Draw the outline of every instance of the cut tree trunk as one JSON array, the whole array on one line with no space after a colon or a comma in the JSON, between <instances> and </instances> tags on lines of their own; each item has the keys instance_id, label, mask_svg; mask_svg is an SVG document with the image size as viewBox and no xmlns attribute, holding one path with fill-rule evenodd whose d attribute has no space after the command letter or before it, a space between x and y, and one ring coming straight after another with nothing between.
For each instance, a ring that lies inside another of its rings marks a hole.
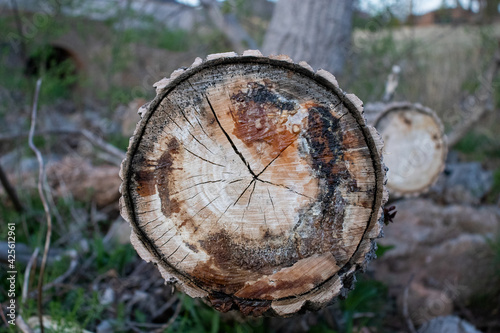
<instances>
[{"instance_id":1,"label":"cut tree trunk","mask_svg":"<svg viewBox=\"0 0 500 333\"><path fill-rule=\"evenodd\" d=\"M243 314L285 316L307 309L319 309L352 287L355 272L363 268L373 256L374 240L381 233L382 208L387 196L384 189L384 169L381 159L381 140L372 127L367 127L362 116L361 101L353 95L346 94L339 88L333 75L321 70L315 73L306 63L295 64L287 56L265 58L257 51L247 51L241 56L231 53L210 55L204 63L199 57L189 69L175 71L170 78L156 83L157 97L139 111L142 116L122 166L121 213L133 226L131 240L142 258L157 264L164 278L191 296L204 298L220 312L238 308Z\"/></svg>"},{"instance_id":2,"label":"cut tree trunk","mask_svg":"<svg viewBox=\"0 0 500 333\"><path fill-rule=\"evenodd\" d=\"M352 21L352 16L354 8L354 1L334 0L287 0L277 2L275 10L264 40L263 49L264 54L286 54L295 59L301 59L308 62L312 66L330 71L337 75L342 72L346 58L349 53L351 43Z\"/></svg>"},{"instance_id":3,"label":"cut tree trunk","mask_svg":"<svg viewBox=\"0 0 500 333\"><path fill-rule=\"evenodd\" d=\"M380 108L373 107L373 112L367 114L371 115L378 114L373 122L377 130L381 135L384 142L384 163L389 168L387 185L392 197L413 196L423 193L436 181L444 168L447 154L447 145L441 121L432 110L419 104L403 103L386 104L383 111L379 112Z\"/></svg>"}]
</instances>

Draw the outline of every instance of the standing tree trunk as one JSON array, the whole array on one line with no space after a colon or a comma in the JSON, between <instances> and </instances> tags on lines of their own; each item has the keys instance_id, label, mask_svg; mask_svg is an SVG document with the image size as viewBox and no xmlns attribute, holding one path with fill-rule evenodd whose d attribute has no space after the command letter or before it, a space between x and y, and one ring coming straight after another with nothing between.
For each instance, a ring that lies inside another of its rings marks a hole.
<instances>
[{"instance_id":1,"label":"standing tree trunk","mask_svg":"<svg viewBox=\"0 0 500 333\"><path fill-rule=\"evenodd\" d=\"M336 0L282 0L277 3L273 17L264 40L263 54L285 54L293 58L307 61L313 68L321 68L332 72L337 75L342 72L343 66L350 47L352 24L352 17L354 1Z\"/></svg>"},{"instance_id":2,"label":"standing tree trunk","mask_svg":"<svg viewBox=\"0 0 500 333\"><path fill-rule=\"evenodd\" d=\"M223 14L216 0L200 0L201 4L207 12L214 25L218 28L220 32L224 33L230 42L234 52L242 53L246 49L251 48L253 49L257 47L255 42L240 24L237 18L233 13Z\"/></svg>"},{"instance_id":3,"label":"standing tree trunk","mask_svg":"<svg viewBox=\"0 0 500 333\"><path fill-rule=\"evenodd\" d=\"M142 118L132 139L122 167L121 213L133 226L132 241L142 258L157 264L164 278L176 284L190 296L206 298L220 312L238 308L243 314L287 316L301 310L322 308L338 295L344 295L352 286L355 272L363 268L373 256L374 240L381 232L382 207L387 197L384 188L384 169L381 159L381 141L373 128L367 127L361 114L361 102L356 96L343 93L332 74L325 71L313 72L307 63L296 64L286 57L263 57L258 51L247 51L240 57L233 53L211 55L203 63L199 57L189 69L175 71L171 78L157 83L157 97L141 112Z\"/></svg>"}]
</instances>

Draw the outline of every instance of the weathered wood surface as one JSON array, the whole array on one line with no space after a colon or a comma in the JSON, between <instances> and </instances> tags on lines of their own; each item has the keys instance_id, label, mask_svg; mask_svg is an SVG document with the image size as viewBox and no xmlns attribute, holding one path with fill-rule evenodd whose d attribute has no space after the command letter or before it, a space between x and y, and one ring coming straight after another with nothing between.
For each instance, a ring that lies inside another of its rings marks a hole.
<instances>
[{"instance_id":1,"label":"weathered wood surface","mask_svg":"<svg viewBox=\"0 0 500 333\"><path fill-rule=\"evenodd\" d=\"M142 115L122 166L121 213L133 226L132 242L143 259L156 263L164 278L191 296L204 298L219 311L237 309L246 315L274 315L285 316L307 309L319 309L352 287L355 272L363 268L373 256L374 240L381 234L382 208L387 196L383 186L385 171L381 159L381 140L372 127L367 127L362 116L362 103L356 96L343 93L331 73L321 70L315 73L306 63L295 64L286 56L264 57L257 51L246 51L241 57L233 53L210 55L204 63L199 57L189 69L175 71L171 77L156 83L157 97L138 112Z\"/></svg>"},{"instance_id":2,"label":"weathered wood surface","mask_svg":"<svg viewBox=\"0 0 500 333\"><path fill-rule=\"evenodd\" d=\"M389 169L387 186L392 196L411 196L423 193L435 182L444 168L447 154L447 145L441 121L432 110L421 105L404 102L387 104L382 112L378 112L373 124L381 135L384 142L384 163Z\"/></svg>"}]
</instances>

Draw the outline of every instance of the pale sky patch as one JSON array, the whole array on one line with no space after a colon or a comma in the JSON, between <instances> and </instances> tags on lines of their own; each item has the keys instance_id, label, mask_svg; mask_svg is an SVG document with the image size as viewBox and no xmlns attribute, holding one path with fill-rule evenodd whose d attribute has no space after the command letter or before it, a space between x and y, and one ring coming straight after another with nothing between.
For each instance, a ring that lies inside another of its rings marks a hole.
<instances>
[{"instance_id":1,"label":"pale sky patch","mask_svg":"<svg viewBox=\"0 0 500 333\"><path fill-rule=\"evenodd\" d=\"M443 3L443 0L413 0L413 13L417 15L425 14L426 13L440 8ZM382 8L387 5L391 5L404 7L404 5L397 5L405 2L410 3L410 1L392 0L360 0L360 7L364 10L369 12L375 10ZM193 6L199 5L199 0L177 0L178 2ZM468 6L469 2L474 0L459 0L464 6ZM453 6L455 2L454 0L445 0L446 4ZM409 7L404 11L409 13ZM473 10L477 10L476 6L473 6ZM472 3L475 4L475 1Z\"/></svg>"}]
</instances>

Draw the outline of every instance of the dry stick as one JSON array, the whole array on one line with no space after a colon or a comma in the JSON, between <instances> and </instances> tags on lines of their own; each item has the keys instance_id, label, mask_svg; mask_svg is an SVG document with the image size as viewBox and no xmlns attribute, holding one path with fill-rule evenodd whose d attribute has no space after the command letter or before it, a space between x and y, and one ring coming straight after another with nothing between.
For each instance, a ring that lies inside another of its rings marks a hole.
<instances>
[{"instance_id":1,"label":"dry stick","mask_svg":"<svg viewBox=\"0 0 500 333\"><path fill-rule=\"evenodd\" d=\"M161 315L169 308L178 300L178 298L177 294L175 294L162 306L152 314L152 318L154 319L158 318Z\"/></svg>"},{"instance_id":2,"label":"dry stick","mask_svg":"<svg viewBox=\"0 0 500 333\"><path fill-rule=\"evenodd\" d=\"M482 77L483 79L481 85L476 94L476 104L469 110L470 117L456 127L452 131L448 136L448 146L452 147L458 143L481 119L487 112L491 112L493 110L493 106L488 105L492 95L493 91L492 83L499 70L500 64L500 44L489 67Z\"/></svg>"},{"instance_id":3,"label":"dry stick","mask_svg":"<svg viewBox=\"0 0 500 333\"><path fill-rule=\"evenodd\" d=\"M29 279L33 264L38 256L39 250L39 248L37 247L30 258L25 270L25 274L23 284L22 295L21 300L21 304L22 306L25 302L28 294L28 288Z\"/></svg>"},{"instance_id":4,"label":"dry stick","mask_svg":"<svg viewBox=\"0 0 500 333\"><path fill-rule=\"evenodd\" d=\"M179 300L179 302L174 313L168 322L163 326L155 331L157 333L159 333L165 331L168 327L172 325L179 315L182 307L182 300Z\"/></svg>"},{"instance_id":5,"label":"dry stick","mask_svg":"<svg viewBox=\"0 0 500 333\"><path fill-rule=\"evenodd\" d=\"M30 147L35 154L37 158L39 165L38 190L45 212L47 223L47 229L45 241L44 251L43 253L39 276L38 291L38 313L41 333L44 333L42 309L43 293L43 281L45 268L51 239L52 227L51 213L47 202L43 188L43 182L45 179L45 174L43 158L41 153L33 143L33 138L35 129L37 112L38 100L42 81L40 77L37 81L31 117L31 123L28 140Z\"/></svg>"},{"instance_id":6,"label":"dry stick","mask_svg":"<svg viewBox=\"0 0 500 333\"><path fill-rule=\"evenodd\" d=\"M56 285L61 283L65 280L70 276L72 275L78 265L78 254L76 250L70 250L66 253L71 259L71 261L69 267L66 271L66 272L61 275L43 287L43 290L47 290Z\"/></svg>"},{"instance_id":7,"label":"dry stick","mask_svg":"<svg viewBox=\"0 0 500 333\"><path fill-rule=\"evenodd\" d=\"M97 146L109 153L117 157L122 161L126 154L121 150L106 142L102 139L98 137L91 132L87 130L84 129L80 131L79 132L92 143Z\"/></svg>"},{"instance_id":8,"label":"dry stick","mask_svg":"<svg viewBox=\"0 0 500 333\"><path fill-rule=\"evenodd\" d=\"M1 165L0 166L0 181L2 184L6 192L14 206L17 212L22 213L24 209L24 208L18 197L16 192L14 188L11 184Z\"/></svg>"},{"instance_id":9,"label":"dry stick","mask_svg":"<svg viewBox=\"0 0 500 333\"><path fill-rule=\"evenodd\" d=\"M28 293L29 283L30 274L34 263L35 262L39 252L39 248L36 248L33 253L29 260L29 261L25 270L25 274L23 282L22 294L21 299L21 305L23 305L26 301ZM33 333L32 329L24 320L21 314L19 314L16 319L16 323L17 325L23 333Z\"/></svg>"}]
</instances>

